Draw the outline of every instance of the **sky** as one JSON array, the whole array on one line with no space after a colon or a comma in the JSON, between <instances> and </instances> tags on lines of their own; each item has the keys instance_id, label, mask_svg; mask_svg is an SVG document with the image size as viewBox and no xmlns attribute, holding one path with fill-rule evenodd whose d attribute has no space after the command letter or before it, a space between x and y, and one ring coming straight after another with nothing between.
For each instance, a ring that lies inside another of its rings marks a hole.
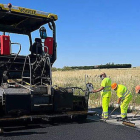
<instances>
[{"instance_id":1,"label":"sky","mask_svg":"<svg viewBox=\"0 0 140 140\"><path fill-rule=\"evenodd\" d=\"M1 0L0 3L5 4L11 3L12 5L17 6L48 12L58 15L58 19L56 23L57 55L57 59L52 67L62 68L65 66L88 66L104 64L108 63L123 64L132 64L133 67L140 66L139 56L140 52L140 0L33 0ZM22 44L22 49L21 54L25 55L29 54L29 41L27 36L19 35L11 35L11 42L17 42ZM39 32L37 31L33 33L32 38L39 37ZM14 46L11 51L16 51L18 48L18 46ZM48 36L52 36L51 35L47 28ZM48 28L47 26L44 27Z\"/></svg>"}]
</instances>

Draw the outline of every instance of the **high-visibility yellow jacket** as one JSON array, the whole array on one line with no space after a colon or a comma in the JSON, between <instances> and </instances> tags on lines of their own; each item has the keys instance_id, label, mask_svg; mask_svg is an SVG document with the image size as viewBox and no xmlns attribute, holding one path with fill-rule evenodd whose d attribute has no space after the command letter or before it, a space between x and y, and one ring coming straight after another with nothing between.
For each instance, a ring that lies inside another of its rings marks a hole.
<instances>
[{"instance_id":1,"label":"high-visibility yellow jacket","mask_svg":"<svg viewBox=\"0 0 140 140\"><path fill-rule=\"evenodd\" d=\"M132 95L130 91L128 90L127 89L124 85L119 85L119 83L116 91L118 98L120 98L124 99Z\"/></svg>"},{"instance_id":2,"label":"high-visibility yellow jacket","mask_svg":"<svg viewBox=\"0 0 140 140\"><path fill-rule=\"evenodd\" d=\"M101 92L101 96L104 97L111 97L111 79L107 77L103 79L101 83L101 87L105 87L104 88Z\"/></svg>"}]
</instances>

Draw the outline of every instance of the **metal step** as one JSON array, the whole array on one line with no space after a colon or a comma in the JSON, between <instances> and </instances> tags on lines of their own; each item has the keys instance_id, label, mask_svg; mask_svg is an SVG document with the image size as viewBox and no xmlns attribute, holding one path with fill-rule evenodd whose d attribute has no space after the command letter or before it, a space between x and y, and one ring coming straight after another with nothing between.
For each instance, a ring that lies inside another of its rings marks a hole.
<instances>
[{"instance_id":1,"label":"metal step","mask_svg":"<svg viewBox=\"0 0 140 140\"><path fill-rule=\"evenodd\" d=\"M35 107L46 106L52 106L54 104L34 104Z\"/></svg>"},{"instance_id":2,"label":"metal step","mask_svg":"<svg viewBox=\"0 0 140 140\"><path fill-rule=\"evenodd\" d=\"M35 78L35 80L40 79L38 78L43 79L50 80L50 77L43 77L39 76Z\"/></svg>"},{"instance_id":3,"label":"metal step","mask_svg":"<svg viewBox=\"0 0 140 140\"><path fill-rule=\"evenodd\" d=\"M30 79L30 77L22 77L22 79L26 78L24 79Z\"/></svg>"}]
</instances>

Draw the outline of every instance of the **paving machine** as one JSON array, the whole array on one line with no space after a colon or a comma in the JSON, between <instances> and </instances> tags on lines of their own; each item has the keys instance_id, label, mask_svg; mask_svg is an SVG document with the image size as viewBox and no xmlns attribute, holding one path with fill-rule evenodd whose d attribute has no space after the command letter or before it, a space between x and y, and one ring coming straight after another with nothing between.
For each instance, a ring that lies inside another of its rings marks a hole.
<instances>
[{"instance_id":1,"label":"paving machine","mask_svg":"<svg viewBox=\"0 0 140 140\"><path fill-rule=\"evenodd\" d=\"M48 119L56 117L65 117L67 116L73 118L74 116L78 116L78 120L79 118L86 119L87 115L92 113L88 112L88 102L89 92L90 91L75 87L69 87L65 88L59 87L56 88L52 86L52 74L51 70L52 66L56 59L56 50L57 46L56 39L56 29L55 22L58 18L57 15L50 13L35 10L14 6L11 4L0 4L0 33L1 31L0 40L0 127L5 121L24 120L32 120L38 118L43 118ZM30 54L26 55L27 56L20 55L20 51L26 47L20 44L20 39L13 43L10 37L10 34L28 35L29 39L29 46ZM34 42L32 42L32 32L38 30L39 30L40 37L34 39ZM83 91L86 95L73 95L74 89L78 89ZM19 50L15 53L11 52L11 48L14 44L19 45ZM43 25L47 25L52 32L52 37L47 36L47 32L45 26Z\"/></svg>"}]
</instances>

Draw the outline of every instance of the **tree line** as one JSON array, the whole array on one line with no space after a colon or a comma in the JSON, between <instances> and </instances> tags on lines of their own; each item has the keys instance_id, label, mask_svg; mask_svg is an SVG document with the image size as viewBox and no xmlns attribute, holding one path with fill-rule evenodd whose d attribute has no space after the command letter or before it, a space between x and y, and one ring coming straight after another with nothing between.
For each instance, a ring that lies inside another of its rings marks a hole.
<instances>
[{"instance_id":1,"label":"tree line","mask_svg":"<svg viewBox=\"0 0 140 140\"><path fill-rule=\"evenodd\" d=\"M70 66L65 66L62 68L58 68L52 67L52 71L56 71L61 70L61 71L74 70L81 70L96 69L103 69L118 68L130 68L133 66L130 64L120 64L108 63L104 65L89 66L76 66L68 67Z\"/></svg>"}]
</instances>

